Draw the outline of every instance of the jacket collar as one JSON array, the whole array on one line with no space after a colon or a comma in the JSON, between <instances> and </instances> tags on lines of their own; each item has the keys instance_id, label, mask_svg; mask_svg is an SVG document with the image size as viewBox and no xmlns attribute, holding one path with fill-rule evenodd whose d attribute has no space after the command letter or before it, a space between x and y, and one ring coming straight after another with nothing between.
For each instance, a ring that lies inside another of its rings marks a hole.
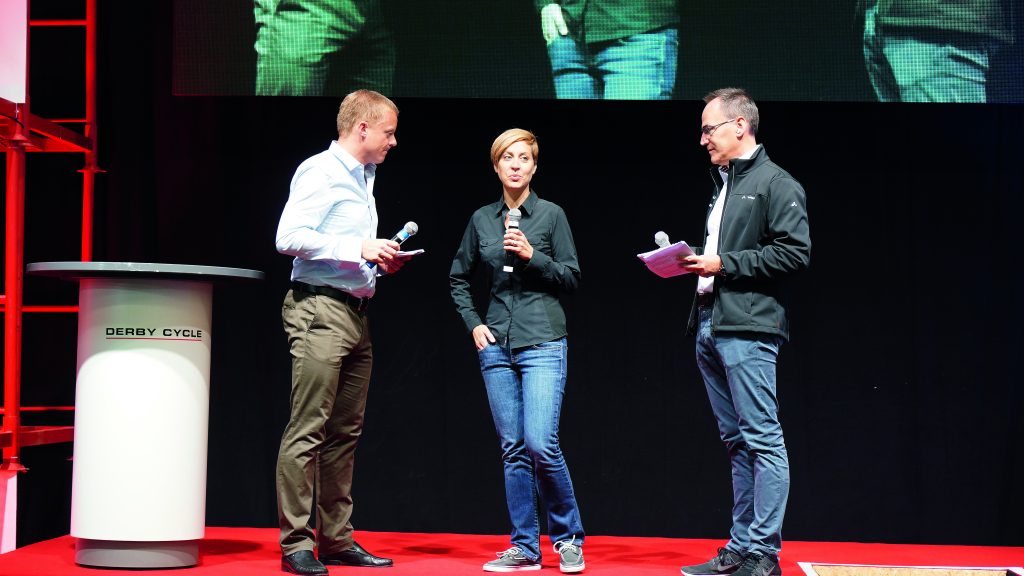
<instances>
[{"instance_id":1,"label":"jacket collar","mask_svg":"<svg viewBox=\"0 0 1024 576\"><path fill-rule=\"evenodd\" d=\"M730 179L741 177L763 163L769 161L763 144L759 144L752 154L750 158L737 158L730 160L728 170L730 175ZM717 186L721 188L723 183L718 166L713 165L710 169L712 177Z\"/></svg>"}]
</instances>

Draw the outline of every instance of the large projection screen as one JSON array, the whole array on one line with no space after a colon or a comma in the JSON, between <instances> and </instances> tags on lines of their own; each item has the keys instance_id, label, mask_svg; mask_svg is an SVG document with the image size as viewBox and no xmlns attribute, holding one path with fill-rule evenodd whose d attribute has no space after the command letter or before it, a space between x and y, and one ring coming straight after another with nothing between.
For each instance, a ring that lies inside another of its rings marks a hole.
<instances>
[{"instance_id":1,"label":"large projection screen","mask_svg":"<svg viewBox=\"0 0 1024 576\"><path fill-rule=\"evenodd\" d=\"M780 0L770 2L687 0L360 0L224 0L174 0L173 91L177 95L340 96L357 87L375 88L396 97L523 98L696 99L721 86L742 86L760 100L855 101L1024 102L1024 61L1018 0ZM575 73L592 80L596 89L564 88ZM545 34L545 28L564 23L563 34Z\"/></svg>"}]
</instances>

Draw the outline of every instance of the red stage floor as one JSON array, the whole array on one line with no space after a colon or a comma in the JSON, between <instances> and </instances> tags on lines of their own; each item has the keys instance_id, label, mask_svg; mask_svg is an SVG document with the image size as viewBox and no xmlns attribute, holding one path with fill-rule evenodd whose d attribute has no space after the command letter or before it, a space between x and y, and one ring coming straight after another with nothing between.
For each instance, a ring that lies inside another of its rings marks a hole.
<instances>
[{"instance_id":1,"label":"red stage floor","mask_svg":"<svg viewBox=\"0 0 1024 576\"><path fill-rule=\"evenodd\" d=\"M357 532L359 542L374 553L395 559L395 567L386 569L330 567L331 575L427 576L480 575L482 564L508 545L507 536L483 535ZM1019 567L1024 565L1024 547L937 546L786 541L782 552L782 565L785 576L803 576L797 562L931 566L988 567ZM702 562L715 553L723 541L717 540L588 536L585 548L587 567L585 575L679 575L678 566ZM145 576L170 574L196 576L281 575L276 529L209 527L201 547L201 564L194 568L171 570L145 570ZM67 536L31 545L0 556L0 576L68 576L109 574L113 576L126 572L84 568L74 564L74 538ZM557 557L545 543L542 574L558 574Z\"/></svg>"}]
</instances>

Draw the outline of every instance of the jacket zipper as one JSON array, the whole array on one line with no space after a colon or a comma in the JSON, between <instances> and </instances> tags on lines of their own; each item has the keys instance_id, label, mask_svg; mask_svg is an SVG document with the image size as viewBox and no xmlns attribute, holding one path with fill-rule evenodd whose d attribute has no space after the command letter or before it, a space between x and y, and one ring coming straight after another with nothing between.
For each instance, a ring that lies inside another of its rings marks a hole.
<instances>
[{"instance_id":1,"label":"jacket zipper","mask_svg":"<svg viewBox=\"0 0 1024 576\"><path fill-rule=\"evenodd\" d=\"M722 199L723 204L721 218L719 224L719 229L716 248L716 255L720 255L722 228L724 221L725 210L727 206L728 196ZM717 181L714 177L713 172L709 173L716 188L716 194L708 214L709 218L719 195L724 193L722 188L719 187ZM734 176L735 168L730 162L728 173L728 178L730 182L735 180ZM711 317L711 331L715 332L715 315L714 313L715 307L713 303ZM719 287L717 286L713 286L713 293L718 293ZM706 220L705 231L706 237L708 230L707 219ZM710 170L717 170L716 166ZM715 301L719 300L716 295ZM727 190L728 184L725 185Z\"/></svg>"}]
</instances>

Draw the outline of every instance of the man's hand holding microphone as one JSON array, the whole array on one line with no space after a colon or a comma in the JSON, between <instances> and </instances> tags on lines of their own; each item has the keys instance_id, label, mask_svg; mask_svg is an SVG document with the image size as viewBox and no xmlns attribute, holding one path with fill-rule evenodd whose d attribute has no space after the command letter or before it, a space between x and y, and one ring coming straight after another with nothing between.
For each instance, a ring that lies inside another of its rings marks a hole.
<instances>
[{"instance_id":1,"label":"man's hand holding microphone","mask_svg":"<svg viewBox=\"0 0 1024 576\"><path fill-rule=\"evenodd\" d=\"M410 221L389 240L381 239L370 239L363 242L361 255L367 262L367 266L371 269L380 264L380 273L385 274L394 273L400 270L408 260L409 256L404 257L398 254L401 244L407 239L418 232L418 225L414 222Z\"/></svg>"}]
</instances>

